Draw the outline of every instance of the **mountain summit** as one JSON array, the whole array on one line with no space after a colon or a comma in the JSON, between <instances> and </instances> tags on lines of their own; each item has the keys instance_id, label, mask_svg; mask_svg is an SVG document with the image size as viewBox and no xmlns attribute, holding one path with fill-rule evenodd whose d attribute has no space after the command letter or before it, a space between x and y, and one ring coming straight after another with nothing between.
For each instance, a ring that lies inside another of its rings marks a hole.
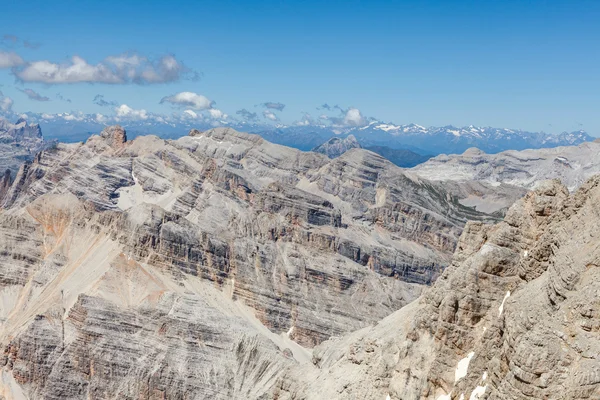
<instances>
[{"instance_id":1,"label":"mountain summit","mask_svg":"<svg viewBox=\"0 0 600 400\"><path fill-rule=\"evenodd\" d=\"M327 155L330 158L335 158L340 156L347 151L354 148L361 148L361 146L356 139L355 136L351 134L344 138L334 137L330 139L326 142L314 148L312 151L315 152Z\"/></svg>"}]
</instances>

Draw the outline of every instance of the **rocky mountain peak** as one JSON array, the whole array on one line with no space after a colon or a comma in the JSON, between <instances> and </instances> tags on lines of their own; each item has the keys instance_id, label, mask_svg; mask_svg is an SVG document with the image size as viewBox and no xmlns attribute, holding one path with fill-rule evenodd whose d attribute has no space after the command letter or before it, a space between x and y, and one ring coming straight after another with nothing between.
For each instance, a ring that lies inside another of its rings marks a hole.
<instances>
[{"instance_id":1,"label":"rocky mountain peak","mask_svg":"<svg viewBox=\"0 0 600 400\"><path fill-rule=\"evenodd\" d=\"M463 154L465 156L478 156L485 155L485 152L475 147L471 147L464 151Z\"/></svg>"},{"instance_id":2,"label":"rocky mountain peak","mask_svg":"<svg viewBox=\"0 0 600 400\"><path fill-rule=\"evenodd\" d=\"M122 148L127 141L126 130L119 125L110 126L105 128L100 134L101 137L107 141L110 146L114 149L118 149Z\"/></svg>"},{"instance_id":3,"label":"rocky mountain peak","mask_svg":"<svg viewBox=\"0 0 600 400\"><path fill-rule=\"evenodd\" d=\"M330 139L326 142L319 146L315 147L312 151L326 155L330 158L334 158L338 157L347 151L354 148L361 148L361 146L354 135L351 134L344 138L338 137L334 137Z\"/></svg>"}]
</instances>

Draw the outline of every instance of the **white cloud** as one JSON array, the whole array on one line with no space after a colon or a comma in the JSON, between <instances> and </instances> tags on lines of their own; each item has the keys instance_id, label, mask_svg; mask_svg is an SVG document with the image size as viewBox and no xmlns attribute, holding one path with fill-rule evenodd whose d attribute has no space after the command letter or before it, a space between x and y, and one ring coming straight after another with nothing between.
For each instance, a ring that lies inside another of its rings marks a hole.
<instances>
[{"instance_id":1,"label":"white cloud","mask_svg":"<svg viewBox=\"0 0 600 400\"><path fill-rule=\"evenodd\" d=\"M0 51L0 69L16 67L17 66L24 64L24 61L20 56L13 52L6 52Z\"/></svg>"},{"instance_id":2,"label":"white cloud","mask_svg":"<svg viewBox=\"0 0 600 400\"><path fill-rule=\"evenodd\" d=\"M90 64L84 59L78 56L74 56L67 62L60 64L46 60L36 61L24 64L21 68L17 68L14 73L17 78L26 82L37 82L49 84L92 83L117 84L126 84L130 83L143 84L165 83L179 80L187 76L191 71L170 55L163 56L156 61L152 61L145 57L135 54L125 54L116 56L110 56L98 64Z\"/></svg>"},{"instance_id":3,"label":"white cloud","mask_svg":"<svg viewBox=\"0 0 600 400\"><path fill-rule=\"evenodd\" d=\"M7 113L12 111L13 100L9 97L4 96L2 92L0 90L0 111Z\"/></svg>"},{"instance_id":4,"label":"white cloud","mask_svg":"<svg viewBox=\"0 0 600 400\"><path fill-rule=\"evenodd\" d=\"M344 124L352 126L360 126L365 125L366 122L359 109L353 108L349 108L346 113L345 117L344 118Z\"/></svg>"},{"instance_id":5,"label":"white cloud","mask_svg":"<svg viewBox=\"0 0 600 400\"><path fill-rule=\"evenodd\" d=\"M314 121L312 117L309 113L304 113L302 119L298 121L295 122L295 125L300 126L306 126L313 125L314 123Z\"/></svg>"},{"instance_id":6,"label":"white cloud","mask_svg":"<svg viewBox=\"0 0 600 400\"><path fill-rule=\"evenodd\" d=\"M178 80L185 69L182 64L177 61L172 55L162 56L155 64L145 67L141 74L141 78L147 83L157 83L170 82Z\"/></svg>"},{"instance_id":7,"label":"white cloud","mask_svg":"<svg viewBox=\"0 0 600 400\"><path fill-rule=\"evenodd\" d=\"M213 109L209 109L208 112L211 118L216 119L227 119L228 115L222 112L221 110L212 108Z\"/></svg>"},{"instance_id":8,"label":"white cloud","mask_svg":"<svg viewBox=\"0 0 600 400\"><path fill-rule=\"evenodd\" d=\"M198 118L198 114L197 113L193 111L188 109L183 112L183 115L186 116L193 118L191 119L196 119Z\"/></svg>"},{"instance_id":9,"label":"white cloud","mask_svg":"<svg viewBox=\"0 0 600 400\"><path fill-rule=\"evenodd\" d=\"M159 103L170 103L177 106L183 107L187 107L192 108L198 110L207 110L212 108L213 102L206 97L202 95L192 92L182 92L169 96L163 97Z\"/></svg>"},{"instance_id":10,"label":"white cloud","mask_svg":"<svg viewBox=\"0 0 600 400\"><path fill-rule=\"evenodd\" d=\"M103 124L107 122L108 121L108 117L100 113L96 113L94 119L97 123Z\"/></svg>"},{"instance_id":11,"label":"white cloud","mask_svg":"<svg viewBox=\"0 0 600 400\"><path fill-rule=\"evenodd\" d=\"M268 110L264 110L263 113L264 118L268 119L272 121L278 121L279 119L272 111Z\"/></svg>"},{"instance_id":12,"label":"white cloud","mask_svg":"<svg viewBox=\"0 0 600 400\"><path fill-rule=\"evenodd\" d=\"M64 120L69 121L82 121L85 119L85 115L81 113L79 113L76 115L68 113L63 113L65 114L58 114L58 116L62 117Z\"/></svg>"},{"instance_id":13,"label":"white cloud","mask_svg":"<svg viewBox=\"0 0 600 400\"><path fill-rule=\"evenodd\" d=\"M142 109L139 110L133 109L125 104L123 104L115 108L116 118L118 120L148 120L149 116L146 110Z\"/></svg>"}]
</instances>

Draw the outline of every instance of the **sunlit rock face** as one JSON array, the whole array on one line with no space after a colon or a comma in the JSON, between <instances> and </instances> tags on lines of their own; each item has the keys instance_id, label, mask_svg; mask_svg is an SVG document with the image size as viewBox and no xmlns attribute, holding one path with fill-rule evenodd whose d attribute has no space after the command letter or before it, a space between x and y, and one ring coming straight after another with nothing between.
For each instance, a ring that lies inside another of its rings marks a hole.
<instances>
[{"instance_id":1,"label":"sunlit rock face","mask_svg":"<svg viewBox=\"0 0 600 400\"><path fill-rule=\"evenodd\" d=\"M600 212L600 177L596 175L572 195L557 181L541 182L536 190L515 204L508 212L504 221L492 226L474 222L466 224L451 264L433 286L417 300L376 324L345 336L322 343L313 352L313 365L292 366L279 379L272 393L278 399L386 399L596 399L600 390L600 344L598 340L600 321L598 298L600 287L599 251L597 229Z\"/></svg>"},{"instance_id":2,"label":"sunlit rock face","mask_svg":"<svg viewBox=\"0 0 600 400\"><path fill-rule=\"evenodd\" d=\"M404 172L374 153L355 148L334 160L272 144L259 137L225 129L197 132L170 142L149 135L129 141L122 127L110 127L81 144L57 144L23 165L12 182L4 182L0 220L0 334L3 396L33 398L270 398L273 388L294 365L312 365L311 348L327 340L373 324L417 298L425 286L431 284L448 265L466 220L491 221L495 218L461 205L443 183L433 183Z\"/></svg>"}]
</instances>

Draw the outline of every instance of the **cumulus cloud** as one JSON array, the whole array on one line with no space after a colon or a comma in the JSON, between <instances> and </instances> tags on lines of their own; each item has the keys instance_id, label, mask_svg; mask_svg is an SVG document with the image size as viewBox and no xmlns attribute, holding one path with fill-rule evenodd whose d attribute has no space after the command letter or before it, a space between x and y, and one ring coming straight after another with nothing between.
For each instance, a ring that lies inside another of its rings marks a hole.
<instances>
[{"instance_id":1,"label":"cumulus cloud","mask_svg":"<svg viewBox=\"0 0 600 400\"><path fill-rule=\"evenodd\" d=\"M263 113L263 117L266 119L273 121L278 121L279 119L272 111L268 110L264 110Z\"/></svg>"},{"instance_id":2,"label":"cumulus cloud","mask_svg":"<svg viewBox=\"0 0 600 400\"><path fill-rule=\"evenodd\" d=\"M192 108L198 110L207 110L212 108L215 103L204 96L193 92L181 92L170 96L163 97L160 102L161 104L165 103L169 103L176 106L181 107Z\"/></svg>"},{"instance_id":3,"label":"cumulus cloud","mask_svg":"<svg viewBox=\"0 0 600 400\"><path fill-rule=\"evenodd\" d=\"M9 97L4 96L2 92L0 90L0 111L5 112L3 113L8 113L12 111L13 100Z\"/></svg>"},{"instance_id":4,"label":"cumulus cloud","mask_svg":"<svg viewBox=\"0 0 600 400\"><path fill-rule=\"evenodd\" d=\"M338 105L331 106L324 104L316 109L322 110L332 111L336 110L339 111L339 115L331 115L323 114L319 116L319 119L323 121L328 121L332 126L343 127L350 127L363 126L367 124L369 119L364 117L359 109L351 107L344 109Z\"/></svg>"},{"instance_id":5,"label":"cumulus cloud","mask_svg":"<svg viewBox=\"0 0 600 400\"><path fill-rule=\"evenodd\" d=\"M84 120L85 116L81 113L73 114L69 113L65 113L63 114L57 114L60 116L65 120L68 121L80 121Z\"/></svg>"},{"instance_id":6,"label":"cumulus cloud","mask_svg":"<svg viewBox=\"0 0 600 400\"><path fill-rule=\"evenodd\" d=\"M188 110L190 109L183 111L183 116L189 118L196 119L198 118L198 114L192 110Z\"/></svg>"},{"instance_id":7,"label":"cumulus cloud","mask_svg":"<svg viewBox=\"0 0 600 400\"><path fill-rule=\"evenodd\" d=\"M0 51L0 69L13 68L24 64L24 60L17 54L13 52L8 52Z\"/></svg>"},{"instance_id":8,"label":"cumulus cloud","mask_svg":"<svg viewBox=\"0 0 600 400\"><path fill-rule=\"evenodd\" d=\"M343 121L345 125L354 126L362 126L366 124L366 121L361 112L356 108L352 108L352 107L347 110L345 115Z\"/></svg>"},{"instance_id":9,"label":"cumulus cloud","mask_svg":"<svg viewBox=\"0 0 600 400\"><path fill-rule=\"evenodd\" d=\"M146 120L150 117L146 110L142 109L137 110L132 108L125 104L123 104L115 108L115 118L118 120Z\"/></svg>"},{"instance_id":10,"label":"cumulus cloud","mask_svg":"<svg viewBox=\"0 0 600 400\"><path fill-rule=\"evenodd\" d=\"M94 119L97 123L104 124L106 124L108 120L108 116L107 118L105 115L98 113L96 115L95 113Z\"/></svg>"},{"instance_id":11,"label":"cumulus cloud","mask_svg":"<svg viewBox=\"0 0 600 400\"><path fill-rule=\"evenodd\" d=\"M115 101L108 101L104 99L104 95L98 94L93 98L93 103L103 107L115 107L119 104Z\"/></svg>"},{"instance_id":12,"label":"cumulus cloud","mask_svg":"<svg viewBox=\"0 0 600 400\"><path fill-rule=\"evenodd\" d=\"M314 121L311 115L310 114L305 112L301 120L295 122L295 125L300 126L306 126L313 125L314 123Z\"/></svg>"},{"instance_id":13,"label":"cumulus cloud","mask_svg":"<svg viewBox=\"0 0 600 400\"><path fill-rule=\"evenodd\" d=\"M227 119L228 115L224 113L221 110L213 108L211 109L209 109L208 112L211 118L216 119Z\"/></svg>"},{"instance_id":14,"label":"cumulus cloud","mask_svg":"<svg viewBox=\"0 0 600 400\"><path fill-rule=\"evenodd\" d=\"M262 106L267 108L277 110L282 112L286 105L278 102L266 102L261 104Z\"/></svg>"},{"instance_id":15,"label":"cumulus cloud","mask_svg":"<svg viewBox=\"0 0 600 400\"><path fill-rule=\"evenodd\" d=\"M24 89L18 89L22 92L27 95L27 96L30 100L41 101L50 101L49 97L43 96L31 89L26 88Z\"/></svg>"},{"instance_id":16,"label":"cumulus cloud","mask_svg":"<svg viewBox=\"0 0 600 400\"><path fill-rule=\"evenodd\" d=\"M256 113L251 112L246 109L242 109L237 111L236 110L236 114L241 116L243 119L250 122L251 121L256 121L258 116L257 115Z\"/></svg>"},{"instance_id":17,"label":"cumulus cloud","mask_svg":"<svg viewBox=\"0 0 600 400\"><path fill-rule=\"evenodd\" d=\"M165 55L156 60L151 60L137 54L124 54L116 56L110 56L97 64L91 64L81 57L73 56L69 61L62 63L56 63L46 60L36 61L25 63L18 67L13 68L14 75L20 80L26 82L35 82L51 84L93 83L114 84L153 84L173 82L186 78L194 79L199 75L186 67L171 55Z\"/></svg>"}]
</instances>

